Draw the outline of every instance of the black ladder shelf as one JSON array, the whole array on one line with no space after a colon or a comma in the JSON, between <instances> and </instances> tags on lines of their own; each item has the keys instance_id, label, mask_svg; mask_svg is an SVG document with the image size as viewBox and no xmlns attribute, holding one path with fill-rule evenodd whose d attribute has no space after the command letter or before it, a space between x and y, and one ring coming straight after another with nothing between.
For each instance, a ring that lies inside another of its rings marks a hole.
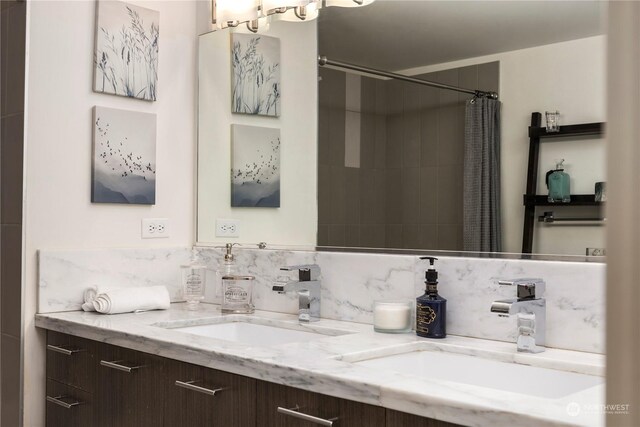
<instances>
[{"instance_id":1,"label":"black ladder shelf","mask_svg":"<svg viewBox=\"0 0 640 427\"><path fill-rule=\"evenodd\" d=\"M534 227L536 221L535 212L536 206L601 206L603 202L595 202L595 194L585 195L572 195L570 203L552 203L548 201L546 195L537 195L538 165L540 142L551 142L560 138L586 136L601 136L604 132L604 123L590 123L561 126L558 132L547 132L545 127L541 127L542 119L542 113L534 112L531 117L531 124L528 132L530 141L526 192L523 197L523 203L525 207L523 234L522 253L532 254Z\"/></svg>"}]
</instances>

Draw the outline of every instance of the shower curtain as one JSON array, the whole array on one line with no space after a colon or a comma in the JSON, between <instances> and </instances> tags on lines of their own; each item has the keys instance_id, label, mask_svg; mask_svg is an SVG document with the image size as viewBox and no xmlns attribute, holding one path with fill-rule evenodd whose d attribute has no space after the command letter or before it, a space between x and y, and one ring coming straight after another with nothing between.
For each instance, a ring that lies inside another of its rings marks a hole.
<instances>
[{"instance_id":1,"label":"shower curtain","mask_svg":"<svg viewBox=\"0 0 640 427\"><path fill-rule=\"evenodd\" d=\"M500 101L486 98L480 97L467 101L465 119L465 145L463 191L463 243L465 251L499 252L502 248L502 241L500 209Z\"/></svg>"}]
</instances>

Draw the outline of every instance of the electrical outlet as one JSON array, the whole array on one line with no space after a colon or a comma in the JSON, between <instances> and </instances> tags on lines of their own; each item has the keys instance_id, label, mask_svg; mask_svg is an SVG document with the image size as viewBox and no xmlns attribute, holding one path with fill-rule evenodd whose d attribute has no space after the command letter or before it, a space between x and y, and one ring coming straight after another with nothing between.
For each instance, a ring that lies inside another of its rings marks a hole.
<instances>
[{"instance_id":1,"label":"electrical outlet","mask_svg":"<svg viewBox=\"0 0 640 427\"><path fill-rule=\"evenodd\" d=\"M240 221L232 219L216 219L216 237L239 237L239 229Z\"/></svg>"},{"instance_id":2,"label":"electrical outlet","mask_svg":"<svg viewBox=\"0 0 640 427\"><path fill-rule=\"evenodd\" d=\"M169 238L168 219L164 218L146 218L142 220L142 239L159 238Z\"/></svg>"}]
</instances>

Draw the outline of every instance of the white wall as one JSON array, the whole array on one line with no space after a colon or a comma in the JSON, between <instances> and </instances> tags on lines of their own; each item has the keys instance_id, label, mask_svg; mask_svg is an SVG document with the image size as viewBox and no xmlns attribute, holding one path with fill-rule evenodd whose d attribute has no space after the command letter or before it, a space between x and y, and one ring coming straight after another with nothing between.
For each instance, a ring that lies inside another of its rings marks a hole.
<instances>
[{"instance_id":1,"label":"white wall","mask_svg":"<svg viewBox=\"0 0 640 427\"><path fill-rule=\"evenodd\" d=\"M153 103L101 94L92 93L95 1L29 1L27 100L26 113L25 273L23 289L24 317L24 426L44 426L45 361L43 332L34 327L37 282L36 253L37 249L72 248L145 247L192 245L194 237L194 208L196 115L196 3L192 1L132 1L160 12L160 39L158 101ZM90 204L91 186L92 109L94 105L157 113L157 193L155 206L135 206ZM170 239L142 240L140 220L147 217L167 217L170 222Z\"/></svg>"},{"instance_id":2,"label":"white wall","mask_svg":"<svg viewBox=\"0 0 640 427\"><path fill-rule=\"evenodd\" d=\"M411 75L500 60L500 99L502 103L502 178L503 250L509 252L521 252L523 217L522 195L525 191L529 142L527 132L532 112L558 109L561 113L561 124L570 124L606 121L606 36L597 36L588 38L425 67L400 71ZM566 170L571 176L572 194L593 194L595 181L606 181L605 162L605 144L603 139L585 139L542 144L539 162L539 173L538 194L546 194L544 176L547 170L553 169L555 158L566 158ZM604 247L605 227L569 226L554 226L540 227L536 226L536 233L534 239L534 252L548 254L583 254L586 247ZM571 215L572 210L556 211L559 215Z\"/></svg>"},{"instance_id":3,"label":"white wall","mask_svg":"<svg viewBox=\"0 0 640 427\"><path fill-rule=\"evenodd\" d=\"M233 241L248 243L265 242L278 245L315 245L317 230L317 116L318 108L317 85L317 21L301 23L273 22L266 36L279 37L281 42L281 77L282 85L281 114L279 118L231 114L231 93L230 32L222 31L201 35L199 42L199 55L198 202L198 243ZM230 177L231 143L230 128L232 123L281 129L281 208L230 208ZM215 238L215 218L231 218L241 220L239 238Z\"/></svg>"}]
</instances>

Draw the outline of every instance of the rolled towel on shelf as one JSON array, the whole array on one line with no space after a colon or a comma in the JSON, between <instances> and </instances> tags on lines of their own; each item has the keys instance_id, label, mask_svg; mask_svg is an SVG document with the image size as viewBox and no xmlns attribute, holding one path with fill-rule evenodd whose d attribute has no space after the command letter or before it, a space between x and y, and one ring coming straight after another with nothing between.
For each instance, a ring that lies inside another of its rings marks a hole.
<instances>
[{"instance_id":1,"label":"rolled towel on shelf","mask_svg":"<svg viewBox=\"0 0 640 427\"><path fill-rule=\"evenodd\" d=\"M120 287L114 286L91 286L84 291L83 296L84 302L81 307L85 311L96 311L93 304L94 301L99 294L105 293L113 290L120 289Z\"/></svg>"},{"instance_id":2,"label":"rolled towel on shelf","mask_svg":"<svg viewBox=\"0 0 640 427\"><path fill-rule=\"evenodd\" d=\"M105 314L112 314L163 309L168 309L170 306L170 296L168 291L165 286L151 286L147 287L117 288L97 295L93 302L95 311Z\"/></svg>"}]
</instances>

